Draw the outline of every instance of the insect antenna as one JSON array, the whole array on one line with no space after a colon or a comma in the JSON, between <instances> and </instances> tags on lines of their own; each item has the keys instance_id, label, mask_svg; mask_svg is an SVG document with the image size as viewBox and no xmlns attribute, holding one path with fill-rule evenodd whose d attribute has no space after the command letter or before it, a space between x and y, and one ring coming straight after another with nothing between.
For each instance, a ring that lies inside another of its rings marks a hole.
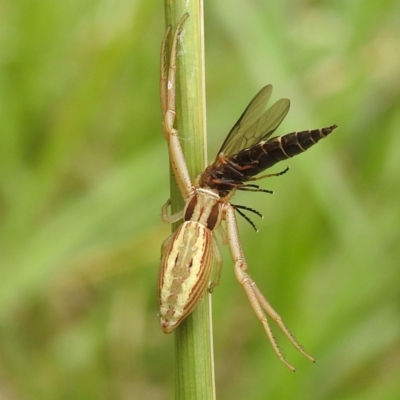
<instances>
[{"instance_id":1,"label":"insect antenna","mask_svg":"<svg viewBox=\"0 0 400 400\"><path fill-rule=\"evenodd\" d=\"M258 211L249 207L244 206L240 205L231 204L235 209L238 213L240 215L250 224L257 233L259 232L258 228L256 226L250 218L242 211L241 212L242 209L253 213L263 219L264 218L263 214L262 214Z\"/></svg>"}]
</instances>

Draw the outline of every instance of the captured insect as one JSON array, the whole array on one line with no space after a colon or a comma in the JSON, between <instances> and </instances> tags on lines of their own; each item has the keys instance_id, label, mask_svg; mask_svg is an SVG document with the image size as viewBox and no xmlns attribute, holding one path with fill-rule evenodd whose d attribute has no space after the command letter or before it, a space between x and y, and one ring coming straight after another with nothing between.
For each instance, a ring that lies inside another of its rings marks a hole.
<instances>
[{"instance_id":1,"label":"captured insect","mask_svg":"<svg viewBox=\"0 0 400 400\"><path fill-rule=\"evenodd\" d=\"M191 313L207 290L211 290L219 284L222 265L222 258L212 232L217 229L221 231L223 239L229 246L234 263L234 269L237 280L243 287L253 309L262 324L276 354L285 365L295 372L294 367L285 360L275 340L267 319L267 314L273 319L295 348L311 361L316 360L304 351L283 323L281 318L262 294L247 272L248 266L245 260L239 236L235 210L255 228L253 223L243 212L248 211L261 216L259 212L244 206L235 205L229 202L237 190L259 192L270 192L251 182L268 177L282 175L287 169L279 173L255 177L261 172L278 162L303 152L331 133L335 129L336 125L320 129L292 133L269 139L288 113L290 102L286 99L281 99L264 112L272 92L272 86L268 85L261 89L247 107L226 138L214 162L205 169L192 184L177 132L174 127L175 115L175 80L178 37L188 14L185 14L174 31L169 60L167 60L167 46L172 28L167 29L162 43L161 56L161 94L163 135L167 141L171 165L185 204L184 210L172 215L168 215L169 199L162 208L162 219L170 224L183 218L183 222L178 228L163 244L159 277L158 294L161 326L165 333L170 333ZM214 263L216 271L214 281L210 284L211 274ZM225 221L226 231L222 229L221 221Z\"/></svg>"}]
</instances>

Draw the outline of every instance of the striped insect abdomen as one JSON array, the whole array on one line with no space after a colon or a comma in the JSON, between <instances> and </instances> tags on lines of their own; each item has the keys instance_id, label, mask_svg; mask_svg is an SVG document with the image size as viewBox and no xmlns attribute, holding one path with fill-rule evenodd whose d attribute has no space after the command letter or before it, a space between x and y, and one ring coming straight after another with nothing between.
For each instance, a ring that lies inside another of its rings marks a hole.
<instances>
[{"instance_id":1,"label":"striped insect abdomen","mask_svg":"<svg viewBox=\"0 0 400 400\"><path fill-rule=\"evenodd\" d=\"M212 232L199 222L191 221L186 221L179 227L170 240L162 256L159 278L158 293L160 313L160 320L162 328L165 333L169 333L173 331L183 319L191 313L206 291L209 283L213 264L213 243Z\"/></svg>"},{"instance_id":2,"label":"striped insect abdomen","mask_svg":"<svg viewBox=\"0 0 400 400\"><path fill-rule=\"evenodd\" d=\"M334 125L326 128L291 133L283 136L275 137L265 142L261 142L249 148L242 150L231 158L232 162L241 168L240 171L244 177L252 177L266 169L271 167L280 161L290 158L303 152L317 143L328 135L338 126Z\"/></svg>"}]
</instances>

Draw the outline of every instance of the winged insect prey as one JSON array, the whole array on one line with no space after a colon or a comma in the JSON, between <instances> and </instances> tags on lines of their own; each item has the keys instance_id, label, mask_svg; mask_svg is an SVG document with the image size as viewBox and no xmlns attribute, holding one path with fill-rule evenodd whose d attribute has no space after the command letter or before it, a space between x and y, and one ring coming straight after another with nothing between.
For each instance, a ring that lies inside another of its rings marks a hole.
<instances>
[{"instance_id":1,"label":"winged insect prey","mask_svg":"<svg viewBox=\"0 0 400 400\"><path fill-rule=\"evenodd\" d=\"M173 215L168 215L169 199L162 208L162 220L171 223L182 219L184 223L163 244L158 289L159 311L161 327L165 333L170 333L192 312L208 288L211 290L219 284L222 265L222 258L212 231L219 229L222 233L224 244L228 244L234 263L235 276L243 288L255 313L262 324L265 331L277 356L290 370L295 371L294 367L286 361L275 340L267 319L267 315L271 317L296 349L311 361L316 360L305 352L286 327L278 313L273 309L247 272L248 266L245 259L239 236L235 212L236 211L255 227L252 221L244 214L243 210L262 216L259 212L250 208L229 203L236 190L270 192L250 182L263 178L282 175L287 169L279 173L264 175L256 178L256 175L278 162L303 152L331 133L335 129L336 125L320 129L292 133L269 139L288 113L290 104L289 100L281 99L264 112L272 92L272 85L267 85L255 96L227 136L214 162L205 169L192 183L180 143L177 131L174 126L175 120L176 58L178 39L188 14L184 14L173 34L170 54L168 60L167 51L171 28L167 29L161 46L161 66L160 89L163 120L162 124L164 137L167 141L171 166L185 203L184 209ZM210 284L211 275L214 262L216 271L214 281ZM225 220L225 231L222 227L221 222Z\"/></svg>"},{"instance_id":2,"label":"winged insect prey","mask_svg":"<svg viewBox=\"0 0 400 400\"><path fill-rule=\"evenodd\" d=\"M233 188L251 191L266 191L255 185L244 184L244 182L253 181L285 173L287 169L277 174L271 174L255 177L259 173L281 161L302 153L330 134L338 126L334 125L323 128L291 133L281 136L270 138L288 113L291 102L287 99L281 99L275 103L266 111L262 113L272 95L272 85L267 85L258 92L229 133L220 150L215 161L207 167L201 177L200 185L217 190L222 198Z\"/></svg>"}]
</instances>

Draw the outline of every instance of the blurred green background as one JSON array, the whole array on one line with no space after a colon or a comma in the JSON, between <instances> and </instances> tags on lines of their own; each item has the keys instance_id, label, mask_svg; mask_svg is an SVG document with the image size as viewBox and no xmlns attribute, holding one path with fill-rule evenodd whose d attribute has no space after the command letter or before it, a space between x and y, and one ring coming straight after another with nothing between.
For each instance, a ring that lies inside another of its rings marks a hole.
<instances>
[{"instance_id":1,"label":"blurred green background","mask_svg":"<svg viewBox=\"0 0 400 400\"><path fill-rule=\"evenodd\" d=\"M0 2L0 399L171 399L174 389L173 335L163 335L157 317L156 286L160 245L171 229L160 221L160 207L169 194L167 149L162 137L158 89L159 49L164 29L163 2L124 0L21 0ZM315 366L298 354L276 328L275 333L287 359L299 369L294 375L278 361L239 284L235 281L229 251L224 247L224 267L221 284L213 294L216 379L218 399L400 399L400 188L400 2L392 0L350 1L205 1L205 15L209 160L213 159L227 133L256 92L266 83L274 83L273 101L285 96L292 100L292 109L277 134L337 124L339 128L328 138L305 154L276 166L270 172L292 167L285 176L264 181L263 187L276 191L274 196L247 193L237 195L234 201L264 212L264 221L254 219L261 233L257 234L241 219L240 230L252 277L305 349L319 360Z\"/></svg>"}]
</instances>

